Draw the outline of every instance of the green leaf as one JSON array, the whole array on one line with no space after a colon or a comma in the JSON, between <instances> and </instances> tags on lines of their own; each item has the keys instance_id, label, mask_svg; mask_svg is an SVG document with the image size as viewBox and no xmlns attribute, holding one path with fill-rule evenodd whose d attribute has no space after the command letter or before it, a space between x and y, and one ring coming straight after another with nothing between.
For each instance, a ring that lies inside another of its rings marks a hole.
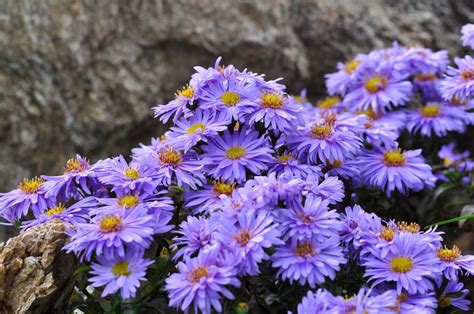
<instances>
[{"instance_id":1,"label":"green leaf","mask_svg":"<svg viewBox=\"0 0 474 314\"><path fill-rule=\"evenodd\" d=\"M88 265L81 265L77 267L73 274L73 276L75 276L79 274L87 271L91 269L92 268Z\"/></svg>"},{"instance_id":2,"label":"green leaf","mask_svg":"<svg viewBox=\"0 0 474 314\"><path fill-rule=\"evenodd\" d=\"M446 220L435 223L428 226L429 227L435 226L438 225L442 225L451 223L461 221L459 220L474 219L474 214L470 214L472 215L468 215L459 217Z\"/></svg>"}]
</instances>

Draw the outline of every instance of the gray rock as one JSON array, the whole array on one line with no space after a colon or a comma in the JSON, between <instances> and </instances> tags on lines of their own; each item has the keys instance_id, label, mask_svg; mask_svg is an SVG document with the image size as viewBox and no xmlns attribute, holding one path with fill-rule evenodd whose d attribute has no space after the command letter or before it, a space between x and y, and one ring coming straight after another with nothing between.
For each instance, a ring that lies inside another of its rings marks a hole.
<instances>
[{"instance_id":1,"label":"gray rock","mask_svg":"<svg viewBox=\"0 0 474 314\"><path fill-rule=\"evenodd\" d=\"M217 56L222 55L225 63L248 68L272 78L283 76L290 90L294 92L305 86L314 94L323 95L323 74L334 70L337 61L350 58L358 52L386 46L396 39L405 44L421 44L434 48L447 48L452 54L461 53L459 30L463 23L474 20L473 2L450 0L378 0L360 1L323 0L213 1L209 0L115 1L74 0L22 1L0 1L0 143L0 191L13 188L21 178L42 174L58 174L66 160L77 152L88 155L92 160L121 153L126 153L140 141L148 141L150 136L159 134L164 128L152 117L151 106L169 100L176 89L186 82L195 64L212 65Z\"/></svg>"}]
</instances>

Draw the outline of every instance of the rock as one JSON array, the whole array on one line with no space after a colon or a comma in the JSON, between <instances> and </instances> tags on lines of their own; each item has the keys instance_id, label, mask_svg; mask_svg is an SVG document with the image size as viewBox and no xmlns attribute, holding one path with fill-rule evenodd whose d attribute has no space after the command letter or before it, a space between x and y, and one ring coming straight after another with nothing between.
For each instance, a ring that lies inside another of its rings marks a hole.
<instances>
[{"instance_id":1,"label":"rock","mask_svg":"<svg viewBox=\"0 0 474 314\"><path fill-rule=\"evenodd\" d=\"M126 153L140 141L148 142L150 136L159 134L164 128L152 117L151 106L169 100L176 89L186 82L195 64L212 65L219 54L225 62L266 74L271 78L283 76L290 90L294 92L305 86L318 95L323 94L323 74L334 70L337 61L350 58L358 52L386 46L396 39L405 44L422 44L436 49L447 48L452 54L461 53L459 34L461 24L474 20L474 2L469 0L390 0L355 1L351 0L317 0L215 1L209 0L113 1L73 0L69 1L52 0L48 1L4 1L0 3L0 132L2 147L0 154L0 192L12 188L24 177L59 173L65 161L76 153L86 154L94 160L119 153Z\"/></svg>"},{"instance_id":2,"label":"rock","mask_svg":"<svg viewBox=\"0 0 474 314\"><path fill-rule=\"evenodd\" d=\"M64 228L71 227L58 220L53 220L44 224L33 227L16 237L12 238L0 248L0 313L59 313L64 310L74 284L73 275L76 263L75 257L61 250L68 238Z\"/></svg>"}]
</instances>

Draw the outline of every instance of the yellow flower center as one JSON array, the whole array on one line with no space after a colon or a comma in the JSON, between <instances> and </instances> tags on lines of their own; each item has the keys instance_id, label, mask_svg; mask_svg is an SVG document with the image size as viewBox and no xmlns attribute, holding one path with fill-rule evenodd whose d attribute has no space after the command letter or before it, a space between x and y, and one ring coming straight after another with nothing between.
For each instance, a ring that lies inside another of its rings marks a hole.
<instances>
[{"instance_id":1,"label":"yellow flower center","mask_svg":"<svg viewBox=\"0 0 474 314\"><path fill-rule=\"evenodd\" d=\"M469 81L474 79L474 66L473 68L472 66L467 68L462 71L461 72L461 76L465 81Z\"/></svg>"},{"instance_id":2,"label":"yellow flower center","mask_svg":"<svg viewBox=\"0 0 474 314\"><path fill-rule=\"evenodd\" d=\"M420 114L425 117L431 118L436 117L438 116L440 111L438 106L430 105L426 106L425 106L420 109Z\"/></svg>"},{"instance_id":3,"label":"yellow flower center","mask_svg":"<svg viewBox=\"0 0 474 314\"><path fill-rule=\"evenodd\" d=\"M235 106L240 100L240 95L234 92L226 91L228 92L225 92L220 96L221 100L226 106L231 107Z\"/></svg>"},{"instance_id":4,"label":"yellow flower center","mask_svg":"<svg viewBox=\"0 0 474 314\"><path fill-rule=\"evenodd\" d=\"M439 300L439 305L441 308L445 308L451 305L452 301L453 300L449 297L447 297L443 298L440 302Z\"/></svg>"},{"instance_id":5,"label":"yellow flower center","mask_svg":"<svg viewBox=\"0 0 474 314\"><path fill-rule=\"evenodd\" d=\"M354 60L350 60L352 61L347 62L344 67L345 72L349 74L353 72L361 63L361 61Z\"/></svg>"},{"instance_id":6,"label":"yellow flower center","mask_svg":"<svg viewBox=\"0 0 474 314\"><path fill-rule=\"evenodd\" d=\"M293 100L296 102L301 103L306 103L307 101L307 97L295 96L293 96Z\"/></svg>"},{"instance_id":7,"label":"yellow flower center","mask_svg":"<svg viewBox=\"0 0 474 314\"><path fill-rule=\"evenodd\" d=\"M374 112L372 108L367 109L369 110L359 111L358 110L357 114L362 114L366 115L369 119L373 120L377 118L377 114Z\"/></svg>"},{"instance_id":8,"label":"yellow flower center","mask_svg":"<svg viewBox=\"0 0 474 314\"><path fill-rule=\"evenodd\" d=\"M101 232L107 233L116 231L120 230L121 226L122 219L121 216L113 215L115 216L107 216L101 219L99 224Z\"/></svg>"},{"instance_id":9,"label":"yellow flower center","mask_svg":"<svg viewBox=\"0 0 474 314\"><path fill-rule=\"evenodd\" d=\"M402 231L407 231L414 234L419 232L421 227L420 226L419 224L415 223L408 223L404 221L398 223L398 229Z\"/></svg>"},{"instance_id":10,"label":"yellow flower center","mask_svg":"<svg viewBox=\"0 0 474 314\"><path fill-rule=\"evenodd\" d=\"M366 90L371 93L375 93L385 88L387 84L387 79L382 77L374 76L376 77L373 77L367 81L366 80L365 86Z\"/></svg>"},{"instance_id":11,"label":"yellow flower center","mask_svg":"<svg viewBox=\"0 0 474 314\"><path fill-rule=\"evenodd\" d=\"M270 92L264 92L260 97L262 101L262 107L264 108L268 108L275 109L282 108L284 104L284 97L282 94Z\"/></svg>"},{"instance_id":12,"label":"yellow flower center","mask_svg":"<svg viewBox=\"0 0 474 314\"><path fill-rule=\"evenodd\" d=\"M333 130L330 124L326 123L324 124L320 124L316 123L311 127L311 131L310 135L312 138L321 139L325 139L331 134Z\"/></svg>"},{"instance_id":13,"label":"yellow flower center","mask_svg":"<svg viewBox=\"0 0 474 314\"><path fill-rule=\"evenodd\" d=\"M60 203L56 206L51 208L44 212L48 216L53 216L53 215L62 213L65 209L64 205Z\"/></svg>"},{"instance_id":14,"label":"yellow flower center","mask_svg":"<svg viewBox=\"0 0 474 314\"><path fill-rule=\"evenodd\" d=\"M318 103L318 107L322 109L331 109L335 105L341 102L341 97L336 95L337 96L329 96L327 97L323 100Z\"/></svg>"},{"instance_id":15,"label":"yellow flower center","mask_svg":"<svg viewBox=\"0 0 474 314\"><path fill-rule=\"evenodd\" d=\"M243 230L241 231L233 237L234 241L235 241L242 247L246 245L250 240L251 239L251 235L249 231L247 230Z\"/></svg>"},{"instance_id":16,"label":"yellow flower center","mask_svg":"<svg viewBox=\"0 0 474 314\"><path fill-rule=\"evenodd\" d=\"M397 149L388 150L383 156L383 161L385 165L390 166L401 166L405 165L406 161L405 157L399 148L395 148Z\"/></svg>"},{"instance_id":17,"label":"yellow flower center","mask_svg":"<svg viewBox=\"0 0 474 314\"><path fill-rule=\"evenodd\" d=\"M299 243L296 248L296 255L302 257L309 255L314 256L316 255L316 252L313 246L310 242L301 242L303 243Z\"/></svg>"},{"instance_id":18,"label":"yellow flower center","mask_svg":"<svg viewBox=\"0 0 474 314\"><path fill-rule=\"evenodd\" d=\"M246 150L243 147L239 146L236 146L229 148L226 153L227 158L231 159L232 160L240 159L242 157L246 154Z\"/></svg>"},{"instance_id":19,"label":"yellow flower center","mask_svg":"<svg viewBox=\"0 0 474 314\"><path fill-rule=\"evenodd\" d=\"M338 168L342 166L343 164L344 163L338 160L334 160L332 163L328 161L327 162L326 166L329 168L333 169L334 168Z\"/></svg>"},{"instance_id":20,"label":"yellow flower center","mask_svg":"<svg viewBox=\"0 0 474 314\"><path fill-rule=\"evenodd\" d=\"M456 260L461 256L461 252L459 248L455 245L454 244L452 249L448 249L446 246L443 248L439 248L437 251L437 256L443 261L448 262L452 262Z\"/></svg>"},{"instance_id":21,"label":"yellow flower center","mask_svg":"<svg viewBox=\"0 0 474 314\"><path fill-rule=\"evenodd\" d=\"M160 151L158 155L161 165L176 166L182 163L182 158L181 153L173 148L167 147L169 148L164 148Z\"/></svg>"},{"instance_id":22,"label":"yellow flower center","mask_svg":"<svg viewBox=\"0 0 474 314\"><path fill-rule=\"evenodd\" d=\"M390 265L391 269L396 272L401 273L405 273L411 270L413 266L413 261L411 258L401 257L396 257L391 260Z\"/></svg>"},{"instance_id":23,"label":"yellow flower center","mask_svg":"<svg viewBox=\"0 0 474 314\"><path fill-rule=\"evenodd\" d=\"M130 271L128 269L129 263L124 261L125 262L119 262L115 264L112 268L112 271L114 275L121 276L128 276L130 275Z\"/></svg>"},{"instance_id":24,"label":"yellow flower center","mask_svg":"<svg viewBox=\"0 0 474 314\"><path fill-rule=\"evenodd\" d=\"M443 158L443 164L445 167L449 167L453 162L453 160L451 158L447 157L445 158Z\"/></svg>"},{"instance_id":25,"label":"yellow flower center","mask_svg":"<svg viewBox=\"0 0 474 314\"><path fill-rule=\"evenodd\" d=\"M235 187L235 184L232 184L219 181L215 181L217 182L214 182L212 190L216 195L220 195L225 194L223 195L231 196Z\"/></svg>"},{"instance_id":26,"label":"yellow flower center","mask_svg":"<svg viewBox=\"0 0 474 314\"><path fill-rule=\"evenodd\" d=\"M190 281L194 283L199 282L201 278L206 277L207 279L208 275L208 271L207 267L203 266L198 266L189 273L188 278Z\"/></svg>"},{"instance_id":27,"label":"yellow flower center","mask_svg":"<svg viewBox=\"0 0 474 314\"><path fill-rule=\"evenodd\" d=\"M69 173L73 171L81 172L82 171L86 169L88 165L88 162L85 158L86 163L82 162L76 158L70 158L66 163L64 170L65 173Z\"/></svg>"},{"instance_id":28,"label":"yellow flower center","mask_svg":"<svg viewBox=\"0 0 474 314\"><path fill-rule=\"evenodd\" d=\"M415 76L415 80L420 81L432 81L437 79L437 77L436 73L433 73L431 72L427 74L416 74Z\"/></svg>"},{"instance_id":29,"label":"yellow flower center","mask_svg":"<svg viewBox=\"0 0 474 314\"><path fill-rule=\"evenodd\" d=\"M292 155L288 154L285 154L281 155L277 157L277 161L282 164L285 164L288 160L292 158Z\"/></svg>"},{"instance_id":30,"label":"yellow flower center","mask_svg":"<svg viewBox=\"0 0 474 314\"><path fill-rule=\"evenodd\" d=\"M393 240L393 238L395 234L396 230L391 228L386 227L385 226L381 232L380 231L379 237L383 239L388 242Z\"/></svg>"},{"instance_id":31,"label":"yellow flower center","mask_svg":"<svg viewBox=\"0 0 474 314\"><path fill-rule=\"evenodd\" d=\"M249 305L245 302L239 302L237 305L237 309L241 312L248 312L249 310Z\"/></svg>"},{"instance_id":32,"label":"yellow flower center","mask_svg":"<svg viewBox=\"0 0 474 314\"><path fill-rule=\"evenodd\" d=\"M39 191L41 184L45 182L42 178L36 177L35 178L29 179L25 179L19 184L18 188L23 192L29 194L35 193Z\"/></svg>"},{"instance_id":33,"label":"yellow flower center","mask_svg":"<svg viewBox=\"0 0 474 314\"><path fill-rule=\"evenodd\" d=\"M118 204L121 208L125 207L126 209L130 209L130 208L135 206L139 204L140 202L139 198L138 200L138 195L126 195L121 198L118 199Z\"/></svg>"},{"instance_id":34,"label":"yellow flower center","mask_svg":"<svg viewBox=\"0 0 474 314\"><path fill-rule=\"evenodd\" d=\"M188 128L186 132L188 134L195 134L198 130L202 132L202 130L203 132L206 128L205 124L201 123L195 123Z\"/></svg>"},{"instance_id":35,"label":"yellow flower center","mask_svg":"<svg viewBox=\"0 0 474 314\"><path fill-rule=\"evenodd\" d=\"M192 87L188 84L181 89L182 90L177 90L175 94L175 97L178 98L181 96L188 99L193 97L194 95L194 91L193 87Z\"/></svg>"},{"instance_id":36,"label":"yellow flower center","mask_svg":"<svg viewBox=\"0 0 474 314\"><path fill-rule=\"evenodd\" d=\"M141 176L139 176L139 171L136 169L132 168L128 168L124 170L124 175L126 178L133 179L137 179Z\"/></svg>"}]
</instances>

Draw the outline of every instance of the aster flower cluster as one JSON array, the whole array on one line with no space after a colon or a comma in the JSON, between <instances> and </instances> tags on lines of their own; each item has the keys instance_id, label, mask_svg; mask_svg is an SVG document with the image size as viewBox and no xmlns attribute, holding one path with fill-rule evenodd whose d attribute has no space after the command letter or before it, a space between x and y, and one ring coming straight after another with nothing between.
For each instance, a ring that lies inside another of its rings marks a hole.
<instances>
[{"instance_id":1,"label":"aster flower cluster","mask_svg":"<svg viewBox=\"0 0 474 314\"><path fill-rule=\"evenodd\" d=\"M448 67L447 52L418 47L402 47L396 43L390 48L360 54L350 61L338 64L338 71L325 76L329 97L312 104L308 101L305 90L298 96L291 96L279 79L267 80L265 76L221 64L220 57L212 68L197 67L188 84L177 91L173 100L152 108L159 121L173 124L163 135L133 149L130 156L117 156L92 163L80 154L67 161L62 175L24 179L15 190L0 194L0 215L10 223L19 224L22 231L53 219L62 220L68 227L71 239L64 249L78 257L88 273L79 295L90 303L90 292L107 300L125 300L123 307L154 303L196 313L229 312L236 298L249 303L268 302L267 310L289 310L273 304L284 304L284 292L302 298L301 305L291 307L299 313L431 313L437 308L455 307L466 310L469 302L459 277L474 274L474 257L462 254L457 246L444 247L441 231L421 228L418 224L394 220L397 197L434 189L439 181L446 180L446 172L434 174L422 150L403 140L404 136L444 137L453 132L462 134L472 122L472 58L456 60L458 68ZM456 154L452 144L441 148L439 156L447 170L471 172L473 166L468 153ZM392 204L382 216L367 212L358 203L377 212L380 208L362 204L367 193L375 193L380 201ZM470 29L465 28L463 40L469 44ZM273 302L275 294L283 300Z\"/></svg>"}]
</instances>

